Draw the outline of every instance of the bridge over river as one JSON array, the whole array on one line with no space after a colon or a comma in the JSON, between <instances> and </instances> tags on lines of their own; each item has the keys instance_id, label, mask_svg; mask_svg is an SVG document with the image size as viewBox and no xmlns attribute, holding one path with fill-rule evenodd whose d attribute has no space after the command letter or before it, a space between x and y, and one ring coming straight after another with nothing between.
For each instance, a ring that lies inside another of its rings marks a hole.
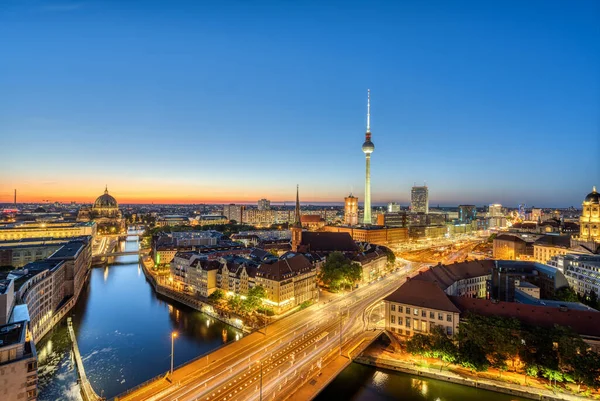
<instances>
[{"instance_id":1,"label":"bridge over river","mask_svg":"<svg viewBox=\"0 0 600 401\"><path fill-rule=\"evenodd\" d=\"M337 373L351 362L350 354L358 355L381 331L367 331L369 311L378 305L384 297L399 287L404 281L398 272L326 304L317 304L281 319L261 330L179 367L172 375L165 373L140 387L115 397L114 400L140 401L145 400L235 400L286 399L320 371L322 379L326 372L330 375L329 380L321 382L323 387L311 389L315 394L335 377ZM346 354L342 365L332 371L325 368L338 359L342 352Z\"/></svg>"}]
</instances>

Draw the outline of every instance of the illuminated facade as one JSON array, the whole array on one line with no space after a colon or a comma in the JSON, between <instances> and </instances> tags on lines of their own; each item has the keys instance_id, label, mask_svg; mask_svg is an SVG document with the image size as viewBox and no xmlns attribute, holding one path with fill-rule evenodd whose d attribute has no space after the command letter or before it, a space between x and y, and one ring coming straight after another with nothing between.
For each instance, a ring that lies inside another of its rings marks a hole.
<instances>
[{"instance_id":1,"label":"illuminated facade","mask_svg":"<svg viewBox=\"0 0 600 401\"><path fill-rule=\"evenodd\" d=\"M427 214L429 212L429 208L428 187L426 186L413 186L411 192L411 211L414 213L423 213Z\"/></svg>"},{"instance_id":2,"label":"illuminated facade","mask_svg":"<svg viewBox=\"0 0 600 401\"><path fill-rule=\"evenodd\" d=\"M93 222L65 223L41 223L37 222L35 223L12 224L0 227L0 241L14 240L18 240L26 238L63 238L87 236L95 236L97 232L97 225Z\"/></svg>"},{"instance_id":3,"label":"illuminated facade","mask_svg":"<svg viewBox=\"0 0 600 401\"><path fill-rule=\"evenodd\" d=\"M582 204L582 214L580 218L580 240L600 242L600 194L596 191L596 187L594 185L592 192L587 195Z\"/></svg>"},{"instance_id":4,"label":"illuminated facade","mask_svg":"<svg viewBox=\"0 0 600 401\"><path fill-rule=\"evenodd\" d=\"M270 200L264 199L265 198L258 200L257 204L258 210L262 211L265 210L270 210Z\"/></svg>"},{"instance_id":5,"label":"illuminated facade","mask_svg":"<svg viewBox=\"0 0 600 401\"><path fill-rule=\"evenodd\" d=\"M122 217L122 213L119 209L118 203L115 198L108 193L108 189L106 187L103 195L99 196L95 201L91 208L92 209L85 207L80 209L77 219L79 221L93 221L97 223L99 233L104 234L117 234L122 233L125 229L125 221Z\"/></svg>"},{"instance_id":6,"label":"illuminated facade","mask_svg":"<svg viewBox=\"0 0 600 401\"><path fill-rule=\"evenodd\" d=\"M393 245L408 241L408 229L401 227L382 227L378 226L364 227L332 226L325 226L321 229L328 232L349 233L354 241L363 242L367 242L378 245Z\"/></svg>"},{"instance_id":7,"label":"illuminated facade","mask_svg":"<svg viewBox=\"0 0 600 401\"><path fill-rule=\"evenodd\" d=\"M368 90L367 117L367 127L365 137L365 141L362 146L362 150L365 154L366 162L365 195L364 207L363 224L368 225L372 224L371 209L371 196L370 173L370 162L371 154L374 150L374 145L371 140L370 123L370 90Z\"/></svg>"},{"instance_id":8,"label":"illuminated facade","mask_svg":"<svg viewBox=\"0 0 600 401\"><path fill-rule=\"evenodd\" d=\"M351 194L347 197L345 197L344 208L344 224L349 226L353 226L358 224L358 198Z\"/></svg>"}]
</instances>

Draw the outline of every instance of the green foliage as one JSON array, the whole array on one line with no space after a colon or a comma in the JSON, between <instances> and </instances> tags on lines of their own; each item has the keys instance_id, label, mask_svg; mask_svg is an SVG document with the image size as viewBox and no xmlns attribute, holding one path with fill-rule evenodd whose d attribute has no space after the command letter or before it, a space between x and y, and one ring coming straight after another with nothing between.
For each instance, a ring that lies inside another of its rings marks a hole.
<instances>
[{"instance_id":1,"label":"green foliage","mask_svg":"<svg viewBox=\"0 0 600 401\"><path fill-rule=\"evenodd\" d=\"M362 266L358 263L349 261L341 252L332 252L327 258L319 274L319 279L332 290L338 290L345 287L352 286L362 278Z\"/></svg>"},{"instance_id":2,"label":"green foliage","mask_svg":"<svg viewBox=\"0 0 600 401\"><path fill-rule=\"evenodd\" d=\"M312 305L313 302L309 300L307 300L300 304L299 309L302 310L307 308Z\"/></svg>"},{"instance_id":3,"label":"green foliage","mask_svg":"<svg viewBox=\"0 0 600 401\"><path fill-rule=\"evenodd\" d=\"M239 295L235 295L230 297L229 297L227 301L227 304L230 309L235 312L238 312L242 310L242 300L240 296Z\"/></svg>"},{"instance_id":4,"label":"green foliage","mask_svg":"<svg viewBox=\"0 0 600 401\"><path fill-rule=\"evenodd\" d=\"M263 299L267 297L266 290L261 286L255 286L250 288L246 297L242 302L242 309L246 312L251 312L255 311L262 306Z\"/></svg>"},{"instance_id":5,"label":"green foliage","mask_svg":"<svg viewBox=\"0 0 600 401\"><path fill-rule=\"evenodd\" d=\"M218 289L213 292L213 293L209 295L208 299L214 302L218 302L224 298L225 296L224 292L220 289Z\"/></svg>"},{"instance_id":6,"label":"green foliage","mask_svg":"<svg viewBox=\"0 0 600 401\"><path fill-rule=\"evenodd\" d=\"M556 300L566 302L579 302L579 298L576 293L572 288L567 286L568 287L563 287L558 289L555 293L553 298Z\"/></svg>"},{"instance_id":7,"label":"green foliage","mask_svg":"<svg viewBox=\"0 0 600 401\"><path fill-rule=\"evenodd\" d=\"M483 348L473 341L469 340L465 340L459 343L459 350L458 357L460 364L464 367L469 369L473 371L480 372L486 371L490 365Z\"/></svg>"},{"instance_id":8,"label":"green foliage","mask_svg":"<svg viewBox=\"0 0 600 401\"><path fill-rule=\"evenodd\" d=\"M432 340L431 336L423 334L415 334L407 340L406 345L406 350L410 353L416 355L420 355L426 357L432 356Z\"/></svg>"},{"instance_id":9,"label":"green foliage","mask_svg":"<svg viewBox=\"0 0 600 401\"><path fill-rule=\"evenodd\" d=\"M264 314L267 316L274 316L275 314L274 310L272 308L266 307L265 308L264 306L257 309L257 312Z\"/></svg>"}]
</instances>

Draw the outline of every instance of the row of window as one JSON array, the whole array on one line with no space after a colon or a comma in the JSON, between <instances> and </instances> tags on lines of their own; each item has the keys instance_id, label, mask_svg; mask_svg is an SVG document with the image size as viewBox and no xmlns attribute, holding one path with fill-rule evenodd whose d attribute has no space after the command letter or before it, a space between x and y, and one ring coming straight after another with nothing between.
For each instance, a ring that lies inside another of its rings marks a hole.
<instances>
[{"instance_id":1,"label":"row of window","mask_svg":"<svg viewBox=\"0 0 600 401\"><path fill-rule=\"evenodd\" d=\"M435 319L436 313L432 311L428 311L424 309L412 308L412 314L415 316L420 316L425 318L429 315L429 319ZM400 313L405 313L409 316L411 314L411 307L404 307L400 304L396 309L396 304L391 304L390 308L391 312L395 312L396 310ZM444 313L437 312L437 319L443 322L444 318ZM452 322L452 314L446 314L446 321Z\"/></svg>"}]
</instances>

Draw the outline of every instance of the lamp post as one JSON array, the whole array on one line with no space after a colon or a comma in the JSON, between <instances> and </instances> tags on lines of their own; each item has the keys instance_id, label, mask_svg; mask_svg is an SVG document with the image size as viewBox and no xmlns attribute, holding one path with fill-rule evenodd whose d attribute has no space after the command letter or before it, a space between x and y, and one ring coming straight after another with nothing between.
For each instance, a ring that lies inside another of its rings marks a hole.
<instances>
[{"instance_id":1,"label":"lamp post","mask_svg":"<svg viewBox=\"0 0 600 401\"><path fill-rule=\"evenodd\" d=\"M171 365L170 372L171 376L173 374L174 364L174 340L177 336L178 335L177 332L172 332L171 335Z\"/></svg>"}]
</instances>

